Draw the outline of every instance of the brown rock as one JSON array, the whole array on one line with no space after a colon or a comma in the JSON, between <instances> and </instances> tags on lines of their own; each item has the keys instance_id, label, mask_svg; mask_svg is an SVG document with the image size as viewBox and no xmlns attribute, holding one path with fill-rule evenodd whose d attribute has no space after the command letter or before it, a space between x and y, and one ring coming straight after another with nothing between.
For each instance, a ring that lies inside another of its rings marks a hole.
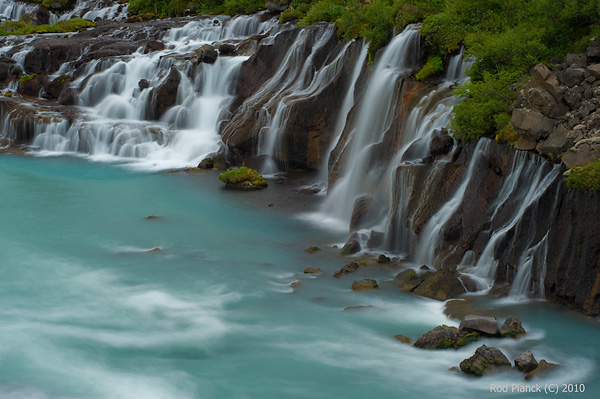
<instances>
[{"instance_id":1,"label":"brown rock","mask_svg":"<svg viewBox=\"0 0 600 399\"><path fill-rule=\"evenodd\" d=\"M522 326L521 321L517 318L513 316L510 316L506 318L499 331L503 337L511 337L516 338L527 333Z\"/></svg>"},{"instance_id":2,"label":"brown rock","mask_svg":"<svg viewBox=\"0 0 600 399\"><path fill-rule=\"evenodd\" d=\"M354 206L350 222L349 229L352 232L360 229L367 226L370 223L374 222L377 216L377 205L373 198L367 194L356 199L354 203Z\"/></svg>"},{"instance_id":3,"label":"brown rock","mask_svg":"<svg viewBox=\"0 0 600 399\"><path fill-rule=\"evenodd\" d=\"M344 274L351 273L355 271L359 268L359 266L356 262L352 262L347 264L333 274L333 277L338 278L339 278Z\"/></svg>"},{"instance_id":4,"label":"brown rock","mask_svg":"<svg viewBox=\"0 0 600 399\"><path fill-rule=\"evenodd\" d=\"M539 363L537 367L526 375L524 379L528 381L535 377L541 378L550 372L558 368L559 365L547 362L546 360L542 359Z\"/></svg>"},{"instance_id":5,"label":"brown rock","mask_svg":"<svg viewBox=\"0 0 600 399\"><path fill-rule=\"evenodd\" d=\"M511 122L515 130L521 135L527 139L533 141L539 141L539 140L547 137L554 128L556 121L547 117L536 111L525 109L515 109L512 115Z\"/></svg>"},{"instance_id":6,"label":"brown rock","mask_svg":"<svg viewBox=\"0 0 600 399\"><path fill-rule=\"evenodd\" d=\"M316 267L308 267L304 269L304 273L307 274L318 274L322 273L322 270L320 268Z\"/></svg>"},{"instance_id":7,"label":"brown rock","mask_svg":"<svg viewBox=\"0 0 600 399\"><path fill-rule=\"evenodd\" d=\"M343 256L355 254L361 250L361 247L358 234L357 233L353 233L340 251L339 254Z\"/></svg>"},{"instance_id":8,"label":"brown rock","mask_svg":"<svg viewBox=\"0 0 600 399\"><path fill-rule=\"evenodd\" d=\"M364 279L362 280L353 282L351 288L352 290L357 291L369 290L378 288L378 285L376 280L372 279Z\"/></svg>"},{"instance_id":9,"label":"brown rock","mask_svg":"<svg viewBox=\"0 0 600 399\"><path fill-rule=\"evenodd\" d=\"M412 340L410 338L400 334L396 334L398 335L394 335L394 338L402 343L407 344L411 344Z\"/></svg>"},{"instance_id":10,"label":"brown rock","mask_svg":"<svg viewBox=\"0 0 600 399\"><path fill-rule=\"evenodd\" d=\"M495 337L500 335L498 324L496 318L487 316L467 315L461 321L459 328L460 331L472 332L476 332L482 335Z\"/></svg>"},{"instance_id":11,"label":"brown rock","mask_svg":"<svg viewBox=\"0 0 600 399\"><path fill-rule=\"evenodd\" d=\"M415 288L414 292L415 294L442 301L445 301L452 298L456 298L466 292L464 287L453 271L446 269L441 269L441 270L429 276L420 284Z\"/></svg>"},{"instance_id":12,"label":"brown rock","mask_svg":"<svg viewBox=\"0 0 600 399\"><path fill-rule=\"evenodd\" d=\"M479 334L471 332L460 331L455 327L445 326L447 325L441 325L428 332L423 335L415 342L414 346L423 349L439 349L458 348L479 339Z\"/></svg>"}]
</instances>

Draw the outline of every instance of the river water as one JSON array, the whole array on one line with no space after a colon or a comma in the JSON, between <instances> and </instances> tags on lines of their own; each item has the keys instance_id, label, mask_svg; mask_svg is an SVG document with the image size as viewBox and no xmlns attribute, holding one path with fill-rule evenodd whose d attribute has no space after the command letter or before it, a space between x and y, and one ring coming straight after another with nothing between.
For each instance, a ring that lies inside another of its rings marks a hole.
<instances>
[{"instance_id":1,"label":"river water","mask_svg":"<svg viewBox=\"0 0 600 399\"><path fill-rule=\"evenodd\" d=\"M101 163L75 157L27 157L2 154L0 164L0 397L11 399L89 399L286 398L414 398L523 397L511 392L513 383L528 386L569 383L585 384L585 392L560 397L596 398L599 391L598 364L600 356L598 323L541 302L515 303L490 302L486 306L501 319L511 313L521 318L528 334L519 340L483 340L487 345L499 347L511 360L527 349L537 357L562 365L557 373L526 383L520 373L512 371L473 379L448 369L473 354L480 342L452 352L420 350L394 340L395 333L415 339L438 324L459 324L443 314L443 303L400 292L390 281L397 271L367 267L337 280L330 275L346 263L331 246L342 239L298 219L296 215L319 205L298 195L295 208L288 207L290 188L273 181L266 191L242 193L223 189L215 173L144 173L117 163ZM377 278L381 288L372 292L354 292L349 289L353 279ZM490 385L508 386L509 394L490 393ZM304 275L306 266L321 267L322 275ZM313 244L324 249L311 255L303 251ZM525 394L534 398L546 394ZM291 288L293 281L304 283Z\"/></svg>"}]
</instances>

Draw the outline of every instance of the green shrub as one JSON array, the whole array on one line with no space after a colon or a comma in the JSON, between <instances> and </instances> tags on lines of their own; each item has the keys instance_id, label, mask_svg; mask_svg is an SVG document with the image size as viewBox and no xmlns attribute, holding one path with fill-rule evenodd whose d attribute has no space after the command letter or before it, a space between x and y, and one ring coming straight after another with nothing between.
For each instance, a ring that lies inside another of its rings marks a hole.
<instances>
[{"instance_id":1,"label":"green shrub","mask_svg":"<svg viewBox=\"0 0 600 399\"><path fill-rule=\"evenodd\" d=\"M234 168L220 174L218 179L229 186L239 188L250 188L257 187L255 188L267 187L267 184L263 177L259 175L257 171L253 169L245 167L241 167L237 168Z\"/></svg>"},{"instance_id":2,"label":"green shrub","mask_svg":"<svg viewBox=\"0 0 600 399\"><path fill-rule=\"evenodd\" d=\"M52 25L28 25L20 21L8 21L1 25L0 26L0 36L15 35L23 35L41 33L61 33L72 32L93 27L97 24L86 20L77 18L67 20L60 21Z\"/></svg>"},{"instance_id":3,"label":"green shrub","mask_svg":"<svg viewBox=\"0 0 600 399\"><path fill-rule=\"evenodd\" d=\"M600 191L600 158L581 166L576 166L571 169L571 173L567 179L567 187L574 189L578 189L590 193L592 193Z\"/></svg>"},{"instance_id":4,"label":"green shrub","mask_svg":"<svg viewBox=\"0 0 600 399\"><path fill-rule=\"evenodd\" d=\"M516 100L517 92L515 85L520 73L510 73L504 72L494 75L488 72L484 72L482 81L472 81L455 89L455 95L463 100L453 108L455 115L450 126L454 133L455 137L463 139L478 139L484 136L493 136L498 131L506 127L510 121L510 116L507 112L508 107Z\"/></svg>"},{"instance_id":5,"label":"green shrub","mask_svg":"<svg viewBox=\"0 0 600 399\"><path fill-rule=\"evenodd\" d=\"M33 73L35 74L27 75L22 75L19 79L20 84L25 84L36 77L37 74Z\"/></svg>"},{"instance_id":6,"label":"green shrub","mask_svg":"<svg viewBox=\"0 0 600 399\"><path fill-rule=\"evenodd\" d=\"M444 70L444 66L443 61L440 56L432 56L428 60L422 68L416 75L415 78L420 81L424 80L431 76L435 75Z\"/></svg>"},{"instance_id":7,"label":"green shrub","mask_svg":"<svg viewBox=\"0 0 600 399\"><path fill-rule=\"evenodd\" d=\"M335 22L344 12L344 6L346 2L345 0L320 0L312 6L306 14L300 21L298 26L307 25L323 21L328 22Z\"/></svg>"}]
</instances>

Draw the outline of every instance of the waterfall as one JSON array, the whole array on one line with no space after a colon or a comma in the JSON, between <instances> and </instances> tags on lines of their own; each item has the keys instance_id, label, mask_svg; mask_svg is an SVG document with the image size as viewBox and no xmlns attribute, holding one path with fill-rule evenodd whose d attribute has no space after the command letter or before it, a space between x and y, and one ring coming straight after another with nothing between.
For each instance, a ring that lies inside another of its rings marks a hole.
<instances>
[{"instance_id":1,"label":"waterfall","mask_svg":"<svg viewBox=\"0 0 600 399\"><path fill-rule=\"evenodd\" d=\"M128 4L121 4L116 1L111 1L77 0L72 10L70 10L60 15L56 20L67 20L73 18L81 18L94 21L98 18L114 20L123 20L127 18L128 12Z\"/></svg>"},{"instance_id":2,"label":"waterfall","mask_svg":"<svg viewBox=\"0 0 600 399\"><path fill-rule=\"evenodd\" d=\"M5 18L11 20L19 20L24 14L33 12L38 6L34 4L29 4L22 2L17 2L13 0L0 0L0 17Z\"/></svg>"},{"instance_id":3,"label":"waterfall","mask_svg":"<svg viewBox=\"0 0 600 399\"><path fill-rule=\"evenodd\" d=\"M365 93L362 99L358 113L355 131L348 146L343 175L339 179L332 188L330 187L322 211L341 221L348 221L352 212L354 200L363 194L375 191L380 180L379 170L369 170L367 166L371 157L371 151L374 146L382 141L384 135L391 125L395 107L398 100L398 91L397 84L405 74L415 69L418 62L420 39L416 26L411 25L391 41L374 67Z\"/></svg>"},{"instance_id":4,"label":"waterfall","mask_svg":"<svg viewBox=\"0 0 600 399\"><path fill-rule=\"evenodd\" d=\"M218 57L213 64L202 63L194 65L176 55L191 52L215 38L232 38L241 32L253 34L273 26L273 21L259 22L258 16L243 17L240 23L233 19L214 23L215 19L193 21L181 28L170 29L162 38L167 49L147 54L139 52L127 57L103 61L94 60L77 71L78 76L70 86L81 92L76 99L81 115L70 123L61 118L45 119L36 125L32 145L40 154L77 153L85 154L95 160L126 160L142 168L151 170L195 166L206 156L218 150L223 144L218 134L220 122L230 117L228 108L233 97L237 75L247 56ZM165 99L159 98L158 89L175 78L176 97L173 105L161 115L155 115L154 110ZM62 72L75 73L63 65ZM144 80L149 88L141 88Z\"/></svg>"}]
</instances>

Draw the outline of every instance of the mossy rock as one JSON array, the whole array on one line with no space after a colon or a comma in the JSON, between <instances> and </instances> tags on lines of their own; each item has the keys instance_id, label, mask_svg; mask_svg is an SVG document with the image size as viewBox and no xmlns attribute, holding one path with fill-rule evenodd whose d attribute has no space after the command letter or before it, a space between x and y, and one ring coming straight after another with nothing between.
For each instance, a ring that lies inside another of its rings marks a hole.
<instances>
[{"instance_id":1,"label":"mossy rock","mask_svg":"<svg viewBox=\"0 0 600 399\"><path fill-rule=\"evenodd\" d=\"M469 333L462 331L460 331L455 327L445 325L441 325L426 333L417 340L414 345L415 347L423 349L456 349L475 341L479 340L480 335L476 333Z\"/></svg>"},{"instance_id":2,"label":"mossy rock","mask_svg":"<svg viewBox=\"0 0 600 399\"><path fill-rule=\"evenodd\" d=\"M594 193L600 191L600 158L581 166L574 166L567 178L567 185L569 188L581 190L590 193Z\"/></svg>"},{"instance_id":3,"label":"mossy rock","mask_svg":"<svg viewBox=\"0 0 600 399\"><path fill-rule=\"evenodd\" d=\"M304 250L306 252L311 254L322 250L320 248L315 246L312 246Z\"/></svg>"},{"instance_id":4,"label":"mossy rock","mask_svg":"<svg viewBox=\"0 0 600 399\"><path fill-rule=\"evenodd\" d=\"M481 376L494 370L506 368L511 369L511 364L507 357L499 350L493 347L489 347L483 345L478 348L473 356L460 362L460 367L463 372L477 376Z\"/></svg>"},{"instance_id":5,"label":"mossy rock","mask_svg":"<svg viewBox=\"0 0 600 399\"><path fill-rule=\"evenodd\" d=\"M227 187L244 190L249 190L266 188L268 185L262 176L260 176L256 170L245 167L238 167L219 174L219 180L226 184Z\"/></svg>"}]
</instances>

